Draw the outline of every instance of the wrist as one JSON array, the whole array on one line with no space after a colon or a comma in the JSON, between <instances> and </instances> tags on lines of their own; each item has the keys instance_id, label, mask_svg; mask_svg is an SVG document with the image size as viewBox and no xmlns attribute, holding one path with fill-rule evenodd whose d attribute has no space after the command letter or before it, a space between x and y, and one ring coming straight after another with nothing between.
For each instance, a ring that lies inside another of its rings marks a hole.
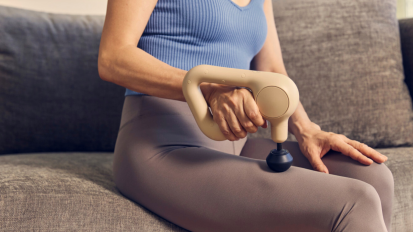
<instances>
[{"instance_id":1,"label":"wrist","mask_svg":"<svg viewBox=\"0 0 413 232\"><path fill-rule=\"evenodd\" d=\"M298 140L303 137L307 135L310 131L317 130L321 130L321 127L313 122L311 121L293 121L289 120L289 125L290 131L297 139Z\"/></svg>"}]
</instances>

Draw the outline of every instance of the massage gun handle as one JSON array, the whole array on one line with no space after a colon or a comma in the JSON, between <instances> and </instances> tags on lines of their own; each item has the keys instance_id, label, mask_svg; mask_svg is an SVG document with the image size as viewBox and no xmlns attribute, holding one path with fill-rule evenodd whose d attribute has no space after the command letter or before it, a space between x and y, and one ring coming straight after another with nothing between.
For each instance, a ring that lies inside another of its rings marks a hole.
<instances>
[{"instance_id":1,"label":"massage gun handle","mask_svg":"<svg viewBox=\"0 0 413 232\"><path fill-rule=\"evenodd\" d=\"M199 86L202 82L217 83L226 85L247 87L252 90L253 96L263 117L271 123L271 130L272 140L278 143L284 142L288 136L288 120L290 116L295 110L298 104L299 98L297 86L289 77L278 73L248 70L230 68L208 65L198 65L189 70L185 76L182 86L184 96L197 123L203 133L211 139L219 141L227 140L213 119L206 101Z\"/></svg>"}]
</instances>

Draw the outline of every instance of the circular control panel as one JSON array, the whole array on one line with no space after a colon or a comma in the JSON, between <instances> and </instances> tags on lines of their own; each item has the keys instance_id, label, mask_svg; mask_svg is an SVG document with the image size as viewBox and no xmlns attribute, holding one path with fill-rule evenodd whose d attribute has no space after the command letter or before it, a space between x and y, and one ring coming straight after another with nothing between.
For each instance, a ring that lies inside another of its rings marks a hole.
<instances>
[{"instance_id":1,"label":"circular control panel","mask_svg":"<svg viewBox=\"0 0 413 232\"><path fill-rule=\"evenodd\" d=\"M257 96L256 102L259 108L262 115L270 118L274 118L279 117L285 114L288 109L289 105L289 100L287 95L284 90L278 87L274 86L267 86L260 91Z\"/></svg>"}]
</instances>

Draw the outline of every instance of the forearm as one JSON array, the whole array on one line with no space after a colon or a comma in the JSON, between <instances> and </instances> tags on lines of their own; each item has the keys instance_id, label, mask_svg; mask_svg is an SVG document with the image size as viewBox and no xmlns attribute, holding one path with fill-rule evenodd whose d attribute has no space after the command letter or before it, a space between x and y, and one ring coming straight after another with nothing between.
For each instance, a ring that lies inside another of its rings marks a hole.
<instances>
[{"instance_id":1,"label":"forearm","mask_svg":"<svg viewBox=\"0 0 413 232\"><path fill-rule=\"evenodd\" d=\"M99 73L102 79L124 87L134 91L158 97L182 101L186 101L182 91L182 83L187 71L173 67L165 63L133 45L129 45L115 51L105 53L104 51L99 54ZM209 88L209 84L203 83L201 85L201 89L203 93Z\"/></svg>"}]
</instances>

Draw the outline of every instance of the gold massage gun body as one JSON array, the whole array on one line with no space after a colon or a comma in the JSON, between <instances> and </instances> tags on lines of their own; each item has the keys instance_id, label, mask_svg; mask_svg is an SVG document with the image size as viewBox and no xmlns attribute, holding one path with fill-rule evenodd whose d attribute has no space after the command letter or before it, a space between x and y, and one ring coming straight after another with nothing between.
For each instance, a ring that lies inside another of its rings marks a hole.
<instances>
[{"instance_id":1,"label":"gold massage gun body","mask_svg":"<svg viewBox=\"0 0 413 232\"><path fill-rule=\"evenodd\" d=\"M288 134L288 119L295 111L299 102L299 93L296 84L288 77L278 73L259 71L238 69L208 65L198 65L189 70L185 76L182 84L183 94L199 127L204 134L211 139L218 141L227 140L216 122L215 122L199 86L202 82L215 83L233 86L245 87L251 90L255 101L263 117L271 123L271 136L273 141L277 143L278 150L272 150L269 156L273 155L272 160L277 159L273 162L288 162L292 163L292 158L288 151L281 148L281 144L287 140ZM271 169L275 171L286 171L290 166L282 168L272 168L268 157L267 162Z\"/></svg>"}]
</instances>

